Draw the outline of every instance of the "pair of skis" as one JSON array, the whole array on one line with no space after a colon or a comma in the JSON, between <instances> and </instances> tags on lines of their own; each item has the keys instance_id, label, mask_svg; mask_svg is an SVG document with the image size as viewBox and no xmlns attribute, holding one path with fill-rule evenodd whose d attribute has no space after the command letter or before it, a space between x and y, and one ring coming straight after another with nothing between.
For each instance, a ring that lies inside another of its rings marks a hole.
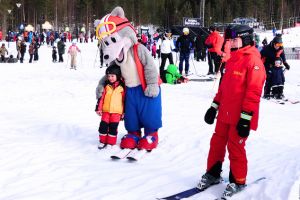
<instances>
[{"instance_id":1,"label":"pair of skis","mask_svg":"<svg viewBox=\"0 0 300 200\"><path fill-rule=\"evenodd\" d=\"M298 100L284 99L270 99L271 101L277 103L278 104L285 105L287 103L293 104L297 104L300 103L300 101Z\"/></svg>"},{"instance_id":2,"label":"pair of skis","mask_svg":"<svg viewBox=\"0 0 300 200\"><path fill-rule=\"evenodd\" d=\"M206 189L202 190L196 187L193 188L189 189L178 193L173 195L161 198L156 198L159 200L178 200L191 197L204 191ZM266 177L261 177L259 178L248 184L247 183L247 187L244 187L246 188L241 191L243 191L248 187L255 184L259 183L261 181L266 179ZM227 197L221 197L217 199L214 200L227 200ZM228 180L225 180L220 183L228 183ZM213 187L216 185L213 185L208 188Z\"/></svg>"},{"instance_id":3,"label":"pair of skis","mask_svg":"<svg viewBox=\"0 0 300 200\"><path fill-rule=\"evenodd\" d=\"M125 159L125 158L130 161L137 161L143 158L148 152L149 151L142 149L144 150L132 149L134 150L130 149L121 149L120 151L112 155L111 158L114 160L118 160Z\"/></svg>"}]
</instances>

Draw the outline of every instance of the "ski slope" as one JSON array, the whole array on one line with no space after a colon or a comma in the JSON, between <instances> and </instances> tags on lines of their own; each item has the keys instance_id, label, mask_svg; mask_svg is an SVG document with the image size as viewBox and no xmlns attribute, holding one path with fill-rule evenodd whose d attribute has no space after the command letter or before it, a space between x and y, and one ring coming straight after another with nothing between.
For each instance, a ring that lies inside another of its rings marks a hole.
<instances>
[{"instance_id":1,"label":"ski slope","mask_svg":"<svg viewBox=\"0 0 300 200\"><path fill-rule=\"evenodd\" d=\"M159 147L136 164L125 160L112 161L109 156L119 148L98 151L97 147L98 141L98 127L100 119L94 112L96 102L95 89L106 68L99 68L99 61L95 62L97 51L96 44L78 44L82 52L78 58L78 71L70 70L66 64L68 56L64 55L65 63L52 63L51 48L43 45L40 49L40 59L37 63L28 64L29 57L25 57L25 63L6 64L0 63L0 178L0 200L145 200L149 200L170 195L195 186L205 171L210 139L216 125L207 125L204 121L204 114L209 107L215 94L217 83L211 82L191 82L174 86L162 84L163 113L163 128L159 129L160 142ZM255 200L299 200L300 174L300 114L300 104L289 104L281 105L262 99L259 126L258 130L251 133L246 145L248 157L248 182L264 176L266 180L252 186L232 199ZM300 60L288 60L292 70L286 72L285 97L292 99L300 99ZM226 186L221 184L188 199L195 200L202 200L218 198ZM208 68L207 62L190 62L190 69L194 74L191 78L196 78L195 74L207 74ZM227 177L229 172L229 164L227 156L223 166L223 177ZM124 124L120 122L118 144L125 133ZM10 44L10 52L15 53L14 44ZM295 40L300 38L295 35Z\"/></svg>"}]
</instances>

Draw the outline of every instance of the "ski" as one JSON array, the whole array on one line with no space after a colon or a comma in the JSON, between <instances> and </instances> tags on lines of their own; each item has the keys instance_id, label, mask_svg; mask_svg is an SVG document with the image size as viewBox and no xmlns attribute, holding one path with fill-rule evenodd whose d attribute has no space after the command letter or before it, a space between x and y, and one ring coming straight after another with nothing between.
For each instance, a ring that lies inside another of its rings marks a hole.
<instances>
[{"instance_id":1,"label":"ski","mask_svg":"<svg viewBox=\"0 0 300 200\"><path fill-rule=\"evenodd\" d=\"M134 151L131 149L122 149L116 153L112 155L111 154L111 158L114 160L117 160L126 158L131 151Z\"/></svg>"},{"instance_id":2,"label":"ski","mask_svg":"<svg viewBox=\"0 0 300 200\"><path fill-rule=\"evenodd\" d=\"M202 82L206 82L213 81L216 79L212 78L202 78L198 79L189 79L189 81Z\"/></svg>"},{"instance_id":3,"label":"ski","mask_svg":"<svg viewBox=\"0 0 300 200\"><path fill-rule=\"evenodd\" d=\"M266 179L266 177L261 177L257 179L252 182L249 183L249 185L248 183L244 189L236 193L230 197L225 197L223 196L219 198L215 199L216 200L228 200L233 196L240 193L241 192L245 190L250 186L256 184L257 184L261 181Z\"/></svg>"},{"instance_id":4,"label":"ski","mask_svg":"<svg viewBox=\"0 0 300 200\"><path fill-rule=\"evenodd\" d=\"M186 198L188 198L204 191L209 188L214 187L212 186L219 185L221 183L226 183L229 181L225 179L226 180L224 180L217 184L212 185L207 188L203 189L202 190L196 187L192 188L189 189L178 193L170 196L161 198L157 198L157 200L178 200Z\"/></svg>"},{"instance_id":5,"label":"ski","mask_svg":"<svg viewBox=\"0 0 300 200\"><path fill-rule=\"evenodd\" d=\"M147 151L143 149L144 150L133 149L135 150L133 150L127 155L127 159L131 161L137 161L143 158L146 153L148 153Z\"/></svg>"}]
</instances>

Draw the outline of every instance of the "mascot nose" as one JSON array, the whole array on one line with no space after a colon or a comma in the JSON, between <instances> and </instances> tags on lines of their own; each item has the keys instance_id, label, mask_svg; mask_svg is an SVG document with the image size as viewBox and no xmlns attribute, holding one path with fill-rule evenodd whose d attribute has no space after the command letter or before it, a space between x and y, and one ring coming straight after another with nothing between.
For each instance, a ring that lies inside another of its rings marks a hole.
<instances>
[{"instance_id":1,"label":"mascot nose","mask_svg":"<svg viewBox=\"0 0 300 200\"><path fill-rule=\"evenodd\" d=\"M109 55L105 55L104 58L105 59L107 60L109 57Z\"/></svg>"}]
</instances>

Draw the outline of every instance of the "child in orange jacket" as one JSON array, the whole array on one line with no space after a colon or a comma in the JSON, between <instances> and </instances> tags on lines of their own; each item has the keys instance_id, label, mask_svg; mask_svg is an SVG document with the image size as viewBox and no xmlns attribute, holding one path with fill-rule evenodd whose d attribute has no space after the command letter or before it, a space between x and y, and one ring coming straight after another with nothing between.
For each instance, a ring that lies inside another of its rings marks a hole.
<instances>
[{"instance_id":1,"label":"child in orange jacket","mask_svg":"<svg viewBox=\"0 0 300 200\"><path fill-rule=\"evenodd\" d=\"M123 118L124 114L124 109L125 87L124 83L121 79L121 71L119 65L113 64L107 68L106 72L107 80L105 81L104 88L101 98L99 98L96 108L96 113L100 116L102 116L99 128L99 142L98 149L102 149L109 145L115 145L117 140L117 135L118 131L117 130L119 122Z\"/></svg>"}]
</instances>

